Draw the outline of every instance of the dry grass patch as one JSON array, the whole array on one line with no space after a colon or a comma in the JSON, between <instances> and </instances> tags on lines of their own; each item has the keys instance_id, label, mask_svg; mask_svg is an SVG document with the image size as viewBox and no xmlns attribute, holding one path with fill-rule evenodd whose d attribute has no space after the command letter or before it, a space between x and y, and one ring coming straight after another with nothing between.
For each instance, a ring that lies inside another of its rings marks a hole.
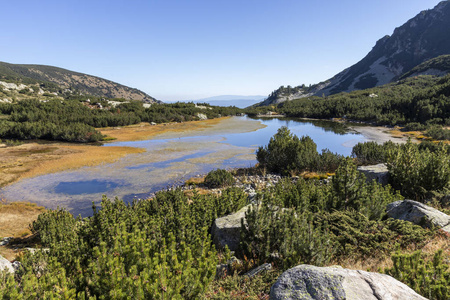
<instances>
[{"instance_id":1,"label":"dry grass patch","mask_svg":"<svg viewBox=\"0 0 450 300\"><path fill-rule=\"evenodd\" d=\"M378 272L387 268L392 268L393 264L391 256L380 252L381 253L375 253L370 257L360 258L356 259L352 258L348 258L332 262L333 265L339 265L345 268L355 270L363 270L373 272ZM428 259L432 257L437 251L442 249L444 251L444 255L448 260L450 257L450 235L443 232L444 231L439 231L434 238L429 241L425 246L419 249L413 247L407 250L403 250L402 253L407 253L411 254L418 250L420 250Z\"/></svg>"},{"instance_id":2,"label":"dry grass patch","mask_svg":"<svg viewBox=\"0 0 450 300\"><path fill-rule=\"evenodd\" d=\"M45 208L37 205L33 203L23 202L13 202L11 203L4 203L0 204L0 237L22 237L30 234L29 226L33 221L37 219L38 215L45 211Z\"/></svg>"},{"instance_id":3,"label":"dry grass patch","mask_svg":"<svg viewBox=\"0 0 450 300\"><path fill-rule=\"evenodd\" d=\"M441 141L435 140L432 138L426 135L426 133L421 131L400 131L402 130L397 128L392 130L387 131L389 134L396 138L411 138L413 142L419 143L426 140L436 143L442 142L446 144L450 144L450 141Z\"/></svg>"},{"instance_id":4,"label":"dry grass patch","mask_svg":"<svg viewBox=\"0 0 450 300\"><path fill-rule=\"evenodd\" d=\"M168 132L182 132L203 129L210 127L219 123L228 117L220 118L200 121L194 121L179 123L168 123L155 125L151 125L148 123L141 123L136 125L132 125L124 127L102 128L97 129L103 134L116 139L118 141L128 141L145 140L157 135L162 134Z\"/></svg>"},{"instance_id":5,"label":"dry grass patch","mask_svg":"<svg viewBox=\"0 0 450 300\"><path fill-rule=\"evenodd\" d=\"M129 154L140 153L145 152L145 149L130 147L105 147L97 146L75 145L66 145L61 147L67 150L67 154L58 158L59 159L45 161L39 164L39 168L35 168L23 173L20 177L20 179L46 174L64 171L67 170L74 169L86 166L95 166L107 163L111 163Z\"/></svg>"},{"instance_id":6,"label":"dry grass patch","mask_svg":"<svg viewBox=\"0 0 450 300\"><path fill-rule=\"evenodd\" d=\"M193 177L185 181L185 185L196 185L203 184L205 179L205 176L201 176L203 177Z\"/></svg>"},{"instance_id":7,"label":"dry grass patch","mask_svg":"<svg viewBox=\"0 0 450 300\"><path fill-rule=\"evenodd\" d=\"M19 240L26 240L31 234L29 226L32 222L36 220L39 215L45 211L45 208L32 203L22 202L3 203L0 204L0 237L13 237ZM0 255L11 261L15 259L20 252L20 249L16 249L17 247L0 246Z\"/></svg>"},{"instance_id":8,"label":"dry grass patch","mask_svg":"<svg viewBox=\"0 0 450 300\"><path fill-rule=\"evenodd\" d=\"M111 163L129 154L144 152L144 149L129 147L106 147L86 145L70 145L59 143L46 144L28 143L19 146L3 148L0 148L0 187L17 181L21 179L51 173L87 166L93 166L105 163Z\"/></svg>"},{"instance_id":9,"label":"dry grass patch","mask_svg":"<svg viewBox=\"0 0 450 300\"><path fill-rule=\"evenodd\" d=\"M423 133L418 131L409 131L407 132L399 130L401 129L396 128L388 131L386 132L388 133L392 136L396 138L409 138L418 139L418 137L422 137L423 139Z\"/></svg>"},{"instance_id":10,"label":"dry grass patch","mask_svg":"<svg viewBox=\"0 0 450 300\"><path fill-rule=\"evenodd\" d=\"M325 173L309 172L305 172L307 171L303 172L299 175L305 179L319 179L319 180L323 179L327 179L330 175L327 174L335 174L333 173ZM294 173L293 175L295 175Z\"/></svg>"},{"instance_id":11,"label":"dry grass patch","mask_svg":"<svg viewBox=\"0 0 450 300\"><path fill-rule=\"evenodd\" d=\"M344 268L354 270L362 270L372 272L378 272L387 268L390 268L394 265L389 255L380 254L380 256L376 256L362 259L357 259L349 258L332 263L332 265L338 265Z\"/></svg>"}]
</instances>

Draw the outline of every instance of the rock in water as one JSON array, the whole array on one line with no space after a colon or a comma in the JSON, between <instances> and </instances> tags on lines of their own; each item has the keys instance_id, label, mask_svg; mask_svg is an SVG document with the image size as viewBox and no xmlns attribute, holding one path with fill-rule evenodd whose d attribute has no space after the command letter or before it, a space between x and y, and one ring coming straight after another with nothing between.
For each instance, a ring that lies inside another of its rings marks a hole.
<instances>
[{"instance_id":1,"label":"rock in water","mask_svg":"<svg viewBox=\"0 0 450 300\"><path fill-rule=\"evenodd\" d=\"M450 216L422 203L416 201L410 200L401 200L388 204L386 210L389 217L396 219L409 221L415 224L428 227L435 226L442 229L450 234Z\"/></svg>"},{"instance_id":2,"label":"rock in water","mask_svg":"<svg viewBox=\"0 0 450 300\"><path fill-rule=\"evenodd\" d=\"M380 182L383 186L384 185L388 184L389 176L388 170L387 166L383 163L381 164L365 166L360 166L356 169L365 175L367 180L371 182L374 178L379 184Z\"/></svg>"},{"instance_id":3,"label":"rock in water","mask_svg":"<svg viewBox=\"0 0 450 300\"><path fill-rule=\"evenodd\" d=\"M383 274L354 270L345 269L338 267L317 267L309 265L300 265L285 271L271 288L270 297L271 300L301 299L316 300L363 300L393 300L397 299L422 300L426 299L418 294L406 285L387 275Z\"/></svg>"}]
</instances>

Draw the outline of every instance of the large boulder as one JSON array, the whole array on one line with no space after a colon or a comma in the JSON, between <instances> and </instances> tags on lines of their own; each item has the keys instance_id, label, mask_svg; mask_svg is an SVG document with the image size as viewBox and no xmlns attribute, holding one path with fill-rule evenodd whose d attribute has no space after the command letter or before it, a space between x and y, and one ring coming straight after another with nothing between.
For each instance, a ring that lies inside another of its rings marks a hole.
<instances>
[{"instance_id":1,"label":"large boulder","mask_svg":"<svg viewBox=\"0 0 450 300\"><path fill-rule=\"evenodd\" d=\"M245 213L249 210L252 205L251 204L244 207L235 213L216 219L213 224L212 231L213 240L217 248L222 249L226 246L232 251L236 251L238 249L240 242L240 238L241 222L245 217Z\"/></svg>"},{"instance_id":2,"label":"large boulder","mask_svg":"<svg viewBox=\"0 0 450 300\"><path fill-rule=\"evenodd\" d=\"M428 227L436 227L440 228L449 233L450 233L450 216L422 203L416 201L410 200L401 200L388 204L386 210L389 217L396 219L404 220L412 222L415 224Z\"/></svg>"},{"instance_id":3,"label":"large boulder","mask_svg":"<svg viewBox=\"0 0 450 300\"><path fill-rule=\"evenodd\" d=\"M330 299L336 300L340 299L353 300L385 300L406 299L413 300L426 299L418 294L409 287L390 276L383 274L354 270L345 269L338 267L317 267L309 265L300 265L288 270L281 275L271 289L270 296L270 300L302 299L306 299L310 300L317 299L325 300Z\"/></svg>"},{"instance_id":4,"label":"large boulder","mask_svg":"<svg viewBox=\"0 0 450 300\"><path fill-rule=\"evenodd\" d=\"M0 271L4 270L5 269L10 272L14 272L14 269L12 263L8 260L1 256L0 257Z\"/></svg>"},{"instance_id":5,"label":"large boulder","mask_svg":"<svg viewBox=\"0 0 450 300\"><path fill-rule=\"evenodd\" d=\"M389 173L386 164L382 163L381 164L365 166L360 166L356 169L365 175L368 181L371 181L375 179L378 183L380 183L384 185L388 184L389 178Z\"/></svg>"}]
</instances>

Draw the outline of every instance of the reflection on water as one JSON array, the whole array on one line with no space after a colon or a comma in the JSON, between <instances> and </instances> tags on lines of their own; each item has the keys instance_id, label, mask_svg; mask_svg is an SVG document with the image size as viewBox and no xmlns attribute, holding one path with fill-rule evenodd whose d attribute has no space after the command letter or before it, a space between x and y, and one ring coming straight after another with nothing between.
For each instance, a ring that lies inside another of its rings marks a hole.
<instances>
[{"instance_id":1,"label":"reflection on water","mask_svg":"<svg viewBox=\"0 0 450 300\"><path fill-rule=\"evenodd\" d=\"M5 188L1 192L2 196L12 201L31 201L50 208L65 207L73 213L85 216L92 214L92 202L99 203L103 194L110 198L118 197L130 202L133 198L145 198L160 190L199 174L203 174L213 169L220 168L250 167L256 163L255 151L259 145L266 145L280 126L286 126L297 136L310 135L316 143L319 151L324 148L345 155L349 155L354 144L364 140L363 136L346 131L343 125L330 122L303 121L288 119L252 119L245 117L236 117L215 125L226 129L197 132L175 133L144 141L110 143L104 146L127 146L145 148L146 152L127 156L114 163L98 166L81 168L76 170L44 175L24 180ZM249 131L253 122L262 122L266 127L253 131ZM238 129L228 130L227 122L238 122Z\"/></svg>"},{"instance_id":2,"label":"reflection on water","mask_svg":"<svg viewBox=\"0 0 450 300\"><path fill-rule=\"evenodd\" d=\"M104 181L95 179L95 180L86 181L66 182L62 182L58 183L54 189L55 193L59 193L69 195L77 195L97 193L103 193L115 188L121 185L115 182L109 181Z\"/></svg>"},{"instance_id":3,"label":"reflection on water","mask_svg":"<svg viewBox=\"0 0 450 300\"><path fill-rule=\"evenodd\" d=\"M149 163L126 167L127 169L132 170L142 170L146 169L149 170L157 168L166 168L170 166L171 164L184 161L190 159L202 157L212 153L212 151L202 151L204 152L200 152L182 156L178 158Z\"/></svg>"}]
</instances>

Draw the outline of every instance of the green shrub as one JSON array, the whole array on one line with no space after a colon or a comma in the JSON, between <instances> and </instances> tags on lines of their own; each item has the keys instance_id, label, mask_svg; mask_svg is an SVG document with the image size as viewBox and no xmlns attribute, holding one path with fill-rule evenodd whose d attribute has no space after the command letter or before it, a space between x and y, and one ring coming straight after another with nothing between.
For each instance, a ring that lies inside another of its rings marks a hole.
<instances>
[{"instance_id":1,"label":"green shrub","mask_svg":"<svg viewBox=\"0 0 450 300\"><path fill-rule=\"evenodd\" d=\"M375 181L367 182L365 176L361 173L357 171L356 166L351 158L346 158L341 164L337 170L335 176L332 177L331 182L332 187L330 197L327 206L329 211L333 209L340 210L349 209L353 209L365 215L371 219L380 219L385 213L386 204L399 200L404 198L398 193L394 193L389 185L385 187Z\"/></svg>"},{"instance_id":2,"label":"green shrub","mask_svg":"<svg viewBox=\"0 0 450 300\"><path fill-rule=\"evenodd\" d=\"M330 232L330 236L335 246L335 257L345 258L349 257L353 258L378 257L385 255L399 248L404 249L411 247L421 247L434 235L430 230L424 229L410 222L399 220L390 219L382 220L371 220L366 216L359 212L354 210L344 210L321 214L316 214L316 222L327 228Z\"/></svg>"},{"instance_id":3,"label":"green shrub","mask_svg":"<svg viewBox=\"0 0 450 300\"><path fill-rule=\"evenodd\" d=\"M286 126L282 126L270 140L268 145L263 147L259 147L256 153L258 162L262 168L266 168L268 171L287 175L296 173L300 173L304 171L319 171L323 172L335 170L342 159L342 156L331 152L327 149L322 150L321 155L317 151L317 147L313 140L308 136L303 136L300 138L290 132Z\"/></svg>"},{"instance_id":4,"label":"green shrub","mask_svg":"<svg viewBox=\"0 0 450 300\"><path fill-rule=\"evenodd\" d=\"M72 214L63 209L58 209L56 210L49 210L39 215L37 219L30 226L31 232L35 234L39 234L40 240L43 246L47 247L55 245L59 243L69 243L77 239L76 226L77 221Z\"/></svg>"},{"instance_id":5,"label":"green shrub","mask_svg":"<svg viewBox=\"0 0 450 300\"><path fill-rule=\"evenodd\" d=\"M423 124L416 122L412 122L407 124L406 124L403 129L405 131L421 131L426 130L427 126Z\"/></svg>"},{"instance_id":6,"label":"green shrub","mask_svg":"<svg viewBox=\"0 0 450 300\"><path fill-rule=\"evenodd\" d=\"M246 225L243 224L241 235L241 247L244 256L255 261L256 265L266 262L272 262L283 269L286 269L302 263L317 265L321 266L327 264L333 256L335 247L327 229L313 222L314 215L309 212L298 214L295 209L282 209L265 203L259 207L246 213Z\"/></svg>"},{"instance_id":7,"label":"green shrub","mask_svg":"<svg viewBox=\"0 0 450 300\"><path fill-rule=\"evenodd\" d=\"M210 171L205 178L204 182L207 187L213 188L229 186L233 184L234 184L235 180L232 174L229 172L223 169L215 169L217 170Z\"/></svg>"},{"instance_id":8,"label":"green shrub","mask_svg":"<svg viewBox=\"0 0 450 300\"><path fill-rule=\"evenodd\" d=\"M443 144L439 145L435 152L431 152L427 149L420 151L418 146L409 141L405 144L396 149L391 149L388 154L387 165L389 170L390 178L393 187L397 189L406 197L417 200L422 201L433 196L433 194L446 191L450 186L450 156L447 150L448 148Z\"/></svg>"},{"instance_id":9,"label":"green shrub","mask_svg":"<svg viewBox=\"0 0 450 300\"><path fill-rule=\"evenodd\" d=\"M75 220L70 213L60 209L44 213L32 224L32 230L41 237L41 244L49 248L48 252L38 251L34 254L29 253L22 257L22 270L16 274L16 278L0 273L0 294L7 298L12 298L21 293L34 298L49 298L65 294L69 298L85 299L90 297L100 299L123 298L150 299L154 298L169 299L197 299L214 278L218 256L208 231L215 219L238 209L245 205L248 197L240 188L229 188L220 195L203 195L195 194L189 198L180 189L158 192L153 199L137 201L127 204L118 199L111 201L103 197L100 210L94 206L93 217Z\"/></svg>"},{"instance_id":10,"label":"green shrub","mask_svg":"<svg viewBox=\"0 0 450 300\"><path fill-rule=\"evenodd\" d=\"M386 162L387 156L389 149L393 149L397 147L393 142L389 141L381 145L375 142L371 141L372 142L357 143L352 149L352 157L356 158L359 165L366 165L377 164Z\"/></svg>"},{"instance_id":11,"label":"green shrub","mask_svg":"<svg viewBox=\"0 0 450 300\"><path fill-rule=\"evenodd\" d=\"M444 300L450 298L450 271L449 266L444 261L443 250L441 249L434 254L432 259L426 259L420 250L410 254L405 254L397 252L391 256L394 264L392 268L388 268L383 271L387 274L390 275L406 284L423 296L431 300Z\"/></svg>"},{"instance_id":12,"label":"green shrub","mask_svg":"<svg viewBox=\"0 0 450 300\"><path fill-rule=\"evenodd\" d=\"M435 126L430 129L426 131L426 135L429 136L435 140L450 140L450 130Z\"/></svg>"}]
</instances>

